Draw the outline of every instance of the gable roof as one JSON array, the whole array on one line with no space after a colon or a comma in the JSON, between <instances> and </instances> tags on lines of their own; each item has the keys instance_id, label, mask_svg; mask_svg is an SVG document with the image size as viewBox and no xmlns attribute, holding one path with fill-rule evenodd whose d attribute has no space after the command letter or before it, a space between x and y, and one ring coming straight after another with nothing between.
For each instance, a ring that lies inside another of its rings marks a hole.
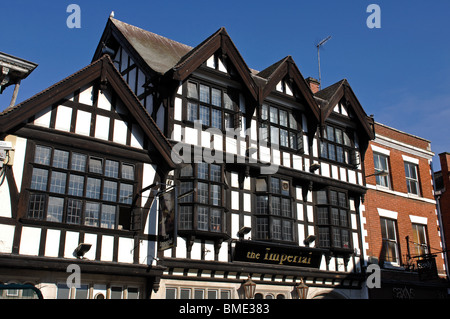
<instances>
[{"instance_id":1,"label":"gable roof","mask_svg":"<svg viewBox=\"0 0 450 319\"><path fill-rule=\"evenodd\" d=\"M133 116L142 129L144 133L160 153L170 167L176 167L171 158L171 144L165 137L149 114L141 104L118 71L114 66L112 61L108 55L105 55L84 68L62 80L30 98L15 106L5 109L0 115L0 133L5 133L13 129L31 117L44 109L50 105L59 101L80 88L99 78L102 83L109 83L114 91L118 94L125 106Z\"/></svg>"},{"instance_id":2,"label":"gable roof","mask_svg":"<svg viewBox=\"0 0 450 319\"><path fill-rule=\"evenodd\" d=\"M264 100L275 88L277 84L287 76L289 77L299 90L305 99L306 102L309 106L316 121L318 121L320 117L320 111L317 103L307 83L298 68L292 57L293 56L287 56L257 74L258 77L266 78L266 83L263 88L262 93L261 100Z\"/></svg>"},{"instance_id":3,"label":"gable roof","mask_svg":"<svg viewBox=\"0 0 450 319\"><path fill-rule=\"evenodd\" d=\"M360 125L370 140L374 139L374 123L373 119L369 118L359 102L350 85L346 79L343 79L316 93L315 96L321 100L320 102L321 124L323 125L325 121L333 111L334 107L338 104L341 99L345 97L345 98L354 112L359 121Z\"/></svg>"}]
</instances>

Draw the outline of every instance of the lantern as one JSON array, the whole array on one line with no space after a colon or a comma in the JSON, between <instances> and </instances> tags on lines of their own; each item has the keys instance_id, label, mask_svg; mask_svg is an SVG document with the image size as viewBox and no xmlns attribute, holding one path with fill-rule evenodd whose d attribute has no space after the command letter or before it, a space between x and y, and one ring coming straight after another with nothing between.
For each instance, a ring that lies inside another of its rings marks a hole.
<instances>
[{"instance_id":1,"label":"lantern","mask_svg":"<svg viewBox=\"0 0 450 319\"><path fill-rule=\"evenodd\" d=\"M248 279L243 285L245 297L247 299L253 299L255 295L256 287L256 285L251 279L249 274Z\"/></svg>"}]
</instances>

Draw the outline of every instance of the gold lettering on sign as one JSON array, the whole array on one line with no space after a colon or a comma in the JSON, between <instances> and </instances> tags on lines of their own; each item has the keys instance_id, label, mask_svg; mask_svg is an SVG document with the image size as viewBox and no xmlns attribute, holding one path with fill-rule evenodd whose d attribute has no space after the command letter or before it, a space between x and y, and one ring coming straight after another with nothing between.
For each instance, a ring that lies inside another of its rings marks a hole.
<instances>
[{"instance_id":1,"label":"gold lettering on sign","mask_svg":"<svg viewBox=\"0 0 450 319\"><path fill-rule=\"evenodd\" d=\"M290 263L305 264L310 264L311 262L311 258L312 252L309 252L308 256L290 255L286 254L274 253L270 252L270 248L266 248L266 252L264 256L263 260L274 262L278 262L281 266L282 265L286 262ZM255 254L254 252L248 252L247 254L247 258L252 259L257 259L261 258L259 253Z\"/></svg>"}]
</instances>

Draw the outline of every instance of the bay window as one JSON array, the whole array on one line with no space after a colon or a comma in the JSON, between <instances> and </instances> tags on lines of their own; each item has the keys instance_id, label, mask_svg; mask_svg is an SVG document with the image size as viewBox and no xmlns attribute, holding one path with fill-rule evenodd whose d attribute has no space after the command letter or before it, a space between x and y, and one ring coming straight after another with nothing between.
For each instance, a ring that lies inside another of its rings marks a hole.
<instances>
[{"instance_id":1,"label":"bay window","mask_svg":"<svg viewBox=\"0 0 450 319\"><path fill-rule=\"evenodd\" d=\"M27 218L56 222L114 229L118 228L130 229L131 215L131 206L136 183L135 176L135 165L130 163L101 157L91 156L82 152L65 150L37 144L34 148L34 158L31 164L32 169L27 211Z\"/></svg>"},{"instance_id":2,"label":"bay window","mask_svg":"<svg viewBox=\"0 0 450 319\"><path fill-rule=\"evenodd\" d=\"M347 194L342 191L331 189L324 189L316 192L316 216L318 232L318 243L319 247L324 248L351 249L351 234L348 209L349 209Z\"/></svg>"},{"instance_id":3,"label":"bay window","mask_svg":"<svg viewBox=\"0 0 450 319\"><path fill-rule=\"evenodd\" d=\"M268 179L264 178L256 178L256 194L255 231L256 238L262 240L271 240L292 242L294 239L293 227L294 223L294 215L292 209L292 204L290 194L290 181L275 177L269 177Z\"/></svg>"},{"instance_id":4,"label":"bay window","mask_svg":"<svg viewBox=\"0 0 450 319\"><path fill-rule=\"evenodd\" d=\"M224 222L223 195L223 177L222 166L217 164L210 164L202 162L194 164L189 164L180 169L178 178L180 190L179 195L179 230L195 230L209 232L217 232L221 233L225 232Z\"/></svg>"},{"instance_id":5,"label":"bay window","mask_svg":"<svg viewBox=\"0 0 450 319\"><path fill-rule=\"evenodd\" d=\"M329 125L326 125L323 134L323 138L320 144L320 156L323 158L340 163L351 165L355 165L359 164L357 158L357 149L353 146L354 144L351 133L343 129Z\"/></svg>"}]
</instances>

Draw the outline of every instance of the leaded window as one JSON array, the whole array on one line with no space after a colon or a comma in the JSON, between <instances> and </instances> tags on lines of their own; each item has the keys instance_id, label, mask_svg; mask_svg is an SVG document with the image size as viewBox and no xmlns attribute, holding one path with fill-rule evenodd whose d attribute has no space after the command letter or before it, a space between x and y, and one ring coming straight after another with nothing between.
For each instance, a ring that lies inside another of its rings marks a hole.
<instances>
[{"instance_id":1,"label":"leaded window","mask_svg":"<svg viewBox=\"0 0 450 319\"><path fill-rule=\"evenodd\" d=\"M345 192L333 189L323 189L316 192L316 217L318 232L318 246L322 248L330 248L351 249L351 233L349 219L349 208L347 195Z\"/></svg>"},{"instance_id":2,"label":"leaded window","mask_svg":"<svg viewBox=\"0 0 450 319\"><path fill-rule=\"evenodd\" d=\"M289 148L298 151L303 151L303 136L301 126L298 122L293 113L292 110L283 109L272 105L264 104L261 107L260 136L260 140L266 143L270 143L272 146Z\"/></svg>"},{"instance_id":3,"label":"leaded window","mask_svg":"<svg viewBox=\"0 0 450 319\"><path fill-rule=\"evenodd\" d=\"M340 163L351 165L359 165L358 153L354 145L353 137L351 136L354 134L344 129L336 127L330 125L326 125L323 131L323 138L320 143L320 156L323 158Z\"/></svg>"},{"instance_id":4,"label":"leaded window","mask_svg":"<svg viewBox=\"0 0 450 319\"><path fill-rule=\"evenodd\" d=\"M224 88L216 88L205 84L189 81L187 84L187 112L186 117L188 122L200 121L202 125L223 130L231 129L240 127L241 116L246 110L238 110L235 94Z\"/></svg>"},{"instance_id":5,"label":"leaded window","mask_svg":"<svg viewBox=\"0 0 450 319\"><path fill-rule=\"evenodd\" d=\"M56 222L114 229L118 228L125 229L130 229L131 215L131 206L136 183L135 178L135 165L133 164L101 157L91 156L82 152L64 150L44 145L36 145L34 149L34 158L31 164L32 168L31 182L29 186L29 197L27 213L27 218ZM119 214L120 216L121 225L119 225Z\"/></svg>"},{"instance_id":6,"label":"leaded window","mask_svg":"<svg viewBox=\"0 0 450 319\"><path fill-rule=\"evenodd\" d=\"M225 232L225 225L223 203L223 177L222 166L218 164L201 162L194 164L189 164L180 169L179 174L179 230L196 230L208 232Z\"/></svg>"},{"instance_id":7,"label":"leaded window","mask_svg":"<svg viewBox=\"0 0 450 319\"><path fill-rule=\"evenodd\" d=\"M271 240L292 242L294 239L293 225L294 227L294 216L292 208L292 202L290 194L290 181L276 177L271 177L267 178L256 178L256 196L255 194L256 204L255 220L256 226L256 238L262 240Z\"/></svg>"}]
</instances>

